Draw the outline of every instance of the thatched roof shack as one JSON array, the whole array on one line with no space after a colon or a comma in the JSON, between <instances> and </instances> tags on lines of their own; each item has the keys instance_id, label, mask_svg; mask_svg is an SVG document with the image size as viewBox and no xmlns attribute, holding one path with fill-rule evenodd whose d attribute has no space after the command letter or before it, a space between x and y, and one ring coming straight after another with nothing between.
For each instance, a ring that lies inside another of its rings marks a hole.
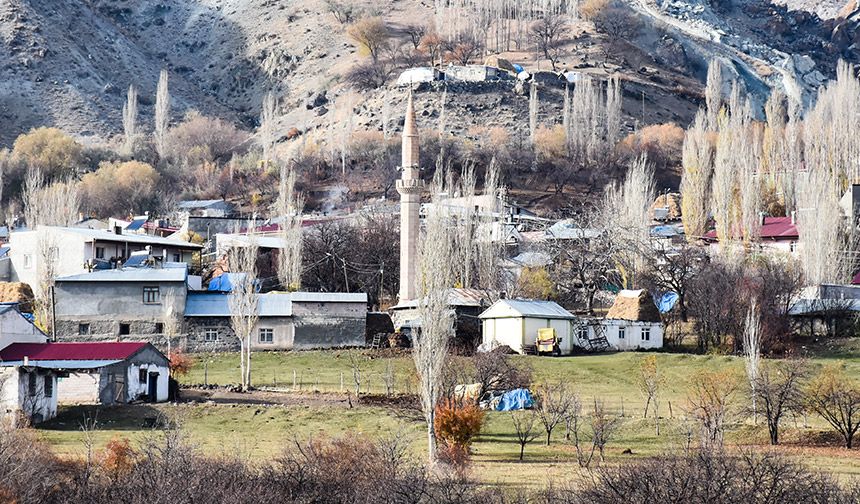
<instances>
[{"instance_id":1,"label":"thatched roof shack","mask_svg":"<svg viewBox=\"0 0 860 504\"><path fill-rule=\"evenodd\" d=\"M606 315L606 319L624 320L631 321L660 323L661 319L659 311L648 291L644 290L623 290L619 292L612 306Z\"/></svg>"},{"instance_id":2,"label":"thatched roof shack","mask_svg":"<svg viewBox=\"0 0 860 504\"><path fill-rule=\"evenodd\" d=\"M34 299L34 294L29 284L21 282L0 282L0 303L18 303L18 308L21 312L32 313L32 303Z\"/></svg>"}]
</instances>

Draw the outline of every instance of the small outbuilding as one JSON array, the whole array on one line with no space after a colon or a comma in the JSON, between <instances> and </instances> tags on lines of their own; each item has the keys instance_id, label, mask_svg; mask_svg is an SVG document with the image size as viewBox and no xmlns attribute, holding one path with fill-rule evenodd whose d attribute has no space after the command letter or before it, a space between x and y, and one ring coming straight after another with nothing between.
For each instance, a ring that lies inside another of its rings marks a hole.
<instances>
[{"instance_id":1,"label":"small outbuilding","mask_svg":"<svg viewBox=\"0 0 860 504\"><path fill-rule=\"evenodd\" d=\"M9 365L3 362L0 366L0 421L11 426L16 426L39 423L55 417L57 413L57 374L54 370L29 364Z\"/></svg>"},{"instance_id":2,"label":"small outbuilding","mask_svg":"<svg viewBox=\"0 0 860 504\"><path fill-rule=\"evenodd\" d=\"M19 312L17 303L0 303L0 350L14 343L43 343L47 342L47 335L37 327L32 321Z\"/></svg>"},{"instance_id":3,"label":"small outbuilding","mask_svg":"<svg viewBox=\"0 0 860 504\"><path fill-rule=\"evenodd\" d=\"M151 344L143 342L104 342L82 343L61 342L57 343L14 343L0 351L0 366L7 367L35 368L59 376L53 401L63 404L99 404L108 405L143 400L151 402L162 402L168 400L169 378L169 360Z\"/></svg>"},{"instance_id":4,"label":"small outbuilding","mask_svg":"<svg viewBox=\"0 0 860 504\"><path fill-rule=\"evenodd\" d=\"M618 350L645 349L663 348L663 325L660 313L650 294L645 290L623 290L618 293L612 306L608 312L602 324L605 336L610 348Z\"/></svg>"},{"instance_id":5,"label":"small outbuilding","mask_svg":"<svg viewBox=\"0 0 860 504\"><path fill-rule=\"evenodd\" d=\"M518 353L530 353L534 351L539 329L552 329L560 340L559 347L562 354L572 353L573 345L571 330L575 316L553 301L518 299L500 299L479 315L483 330L483 346L488 347L498 345L506 345Z\"/></svg>"}]
</instances>

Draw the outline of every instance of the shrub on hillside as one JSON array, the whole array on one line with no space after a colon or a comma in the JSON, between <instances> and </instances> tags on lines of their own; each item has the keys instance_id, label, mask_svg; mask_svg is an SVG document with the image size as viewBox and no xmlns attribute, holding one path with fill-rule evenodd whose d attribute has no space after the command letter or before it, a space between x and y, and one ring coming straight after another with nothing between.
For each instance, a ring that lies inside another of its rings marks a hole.
<instances>
[{"instance_id":1,"label":"shrub on hillside","mask_svg":"<svg viewBox=\"0 0 860 504\"><path fill-rule=\"evenodd\" d=\"M175 163L194 166L204 161L226 162L235 154L243 154L248 150L250 138L248 134L229 123L216 118L212 118L204 116L193 110L187 114L184 120L169 131L167 142L168 157Z\"/></svg>"},{"instance_id":2,"label":"shrub on hillside","mask_svg":"<svg viewBox=\"0 0 860 504\"><path fill-rule=\"evenodd\" d=\"M151 209L160 177L153 167L147 164L136 161L102 163L97 171L84 175L81 182L80 187L83 196L84 208L88 209L94 216L104 217L116 215L121 216L138 213Z\"/></svg>"},{"instance_id":3,"label":"shrub on hillside","mask_svg":"<svg viewBox=\"0 0 860 504\"><path fill-rule=\"evenodd\" d=\"M83 165L84 158L83 147L68 135L56 128L40 127L20 136L15 140L12 152L13 158L27 167L39 169L44 177L50 180L67 177Z\"/></svg>"}]
</instances>

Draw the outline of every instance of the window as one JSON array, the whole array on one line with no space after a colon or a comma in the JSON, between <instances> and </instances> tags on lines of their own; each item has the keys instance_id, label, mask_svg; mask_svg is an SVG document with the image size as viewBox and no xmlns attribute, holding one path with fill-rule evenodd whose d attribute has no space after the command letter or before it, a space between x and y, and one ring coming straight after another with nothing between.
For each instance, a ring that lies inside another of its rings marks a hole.
<instances>
[{"instance_id":1,"label":"window","mask_svg":"<svg viewBox=\"0 0 860 504\"><path fill-rule=\"evenodd\" d=\"M145 384L147 383L148 373L146 368L141 367L139 370L139 383L141 384Z\"/></svg>"},{"instance_id":2,"label":"window","mask_svg":"<svg viewBox=\"0 0 860 504\"><path fill-rule=\"evenodd\" d=\"M129 335L130 333L130 324L128 323L120 323L119 326L119 334L122 335Z\"/></svg>"},{"instance_id":3,"label":"window","mask_svg":"<svg viewBox=\"0 0 860 504\"><path fill-rule=\"evenodd\" d=\"M29 373L28 376L28 393L30 397L35 397L37 394L37 379L38 377L36 373Z\"/></svg>"},{"instance_id":4,"label":"window","mask_svg":"<svg viewBox=\"0 0 860 504\"><path fill-rule=\"evenodd\" d=\"M219 337L218 336L218 330L215 328L204 328L203 333L203 340L206 342L213 342L218 341Z\"/></svg>"},{"instance_id":5,"label":"window","mask_svg":"<svg viewBox=\"0 0 860 504\"><path fill-rule=\"evenodd\" d=\"M650 328L647 327L643 327L641 331L641 337L642 341L650 341Z\"/></svg>"},{"instance_id":6,"label":"window","mask_svg":"<svg viewBox=\"0 0 860 504\"><path fill-rule=\"evenodd\" d=\"M158 304L160 301L160 292L159 287L155 286L144 286L143 289L143 304Z\"/></svg>"},{"instance_id":7,"label":"window","mask_svg":"<svg viewBox=\"0 0 860 504\"><path fill-rule=\"evenodd\" d=\"M176 253L174 254L173 255L173 262L182 262L181 259L181 254L177 253Z\"/></svg>"},{"instance_id":8,"label":"window","mask_svg":"<svg viewBox=\"0 0 860 504\"><path fill-rule=\"evenodd\" d=\"M273 343L273 328L259 328L259 343Z\"/></svg>"},{"instance_id":9,"label":"window","mask_svg":"<svg viewBox=\"0 0 860 504\"><path fill-rule=\"evenodd\" d=\"M160 334L162 334L164 331L164 327L163 323L159 322L158 322L156 323L155 324L155 333Z\"/></svg>"},{"instance_id":10,"label":"window","mask_svg":"<svg viewBox=\"0 0 860 504\"><path fill-rule=\"evenodd\" d=\"M53 377L47 374L44 378L44 396L47 398L51 398L53 394Z\"/></svg>"},{"instance_id":11,"label":"window","mask_svg":"<svg viewBox=\"0 0 860 504\"><path fill-rule=\"evenodd\" d=\"M619 327L618 330L618 339L625 339L626 335L626 328L624 327Z\"/></svg>"},{"instance_id":12,"label":"window","mask_svg":"<svg viewBox=\"0 0 860 504\"><path fill-rule=\"evenodd\" d=\"M25 269L29 269L33 267L33 256L30 254L25 254L24 257L24 267Z\"/></svg>"},{"instance_id":13,"label":"window","mask_svg":"<svg viewBox=\"0 0 860 504\"><path fill-rule=\"evenodd\" d=\"M103 247L96 247L95 250L95 258L98 259L104 259L105 257L105 248Z\"/></svg>"},{"instance_id":14,"label":"window","mask_svg":"<svg viewBox=\"0 0 860 504\"><path fill-rule=\"evenodd\" d=\"M89 335L91 330L90 325L89 323L81 323L79 324L78 333L80 335Z\"/></svg>"},{"instance_id":15,"label":"window","mask_svg":"<svg viewBox=\"0 0 860 504\"><path fill-rule=\"evenodd\" d=\"M588 339L588 328L586 327L580 327L577 332L577 336L580 341L583 341Z\"/></svg>"},{"instance_id":16,"label":"window","mask_svg":"<svg viewBox=\"0 0 860 504\"><path fill-rule=\"evenodd\" d=\"M792 253L797 251L797 243L796 241L792 241L791 243L790 241L790 252L792 252Z\"/></svg>"}]
</instances>

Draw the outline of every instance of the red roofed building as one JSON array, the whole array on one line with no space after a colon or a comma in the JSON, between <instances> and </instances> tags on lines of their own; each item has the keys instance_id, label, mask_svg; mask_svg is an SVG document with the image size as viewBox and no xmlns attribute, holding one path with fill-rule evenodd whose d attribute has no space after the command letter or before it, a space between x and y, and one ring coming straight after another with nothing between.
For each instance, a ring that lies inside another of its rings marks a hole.
<instances>
[{"instance_id":1,"label":"red roofed building","mask_svg":"<svg viewBox=\"0 0 860 504\"><path fill-rule=\"evenodd\" d=\"M762 224L760 230L760 242L762 247L773 249L792 254L796 252L796 246L799 240L799 234L796 223L793 217L772 217L766 216L762 218ZM712 246L716 246L719 241L715 230L710 230L704 237L705 241L709 242Z\"/></svg>"},{"instance_id":2,"label":"red roofed building","mask_svg":"<svg viewBox=\"0 0 860 504\"><path fill-rule=\"evenodd\" d=\"M59 377L57 388L57 400L59 404L105 404L126 403L138 400L160 402L168 400L169 380L169 360L149 342L60 342L56 343L14 343L0 350L0 367L30 367L54 371Z\"/></svg>"}]
</instances>

